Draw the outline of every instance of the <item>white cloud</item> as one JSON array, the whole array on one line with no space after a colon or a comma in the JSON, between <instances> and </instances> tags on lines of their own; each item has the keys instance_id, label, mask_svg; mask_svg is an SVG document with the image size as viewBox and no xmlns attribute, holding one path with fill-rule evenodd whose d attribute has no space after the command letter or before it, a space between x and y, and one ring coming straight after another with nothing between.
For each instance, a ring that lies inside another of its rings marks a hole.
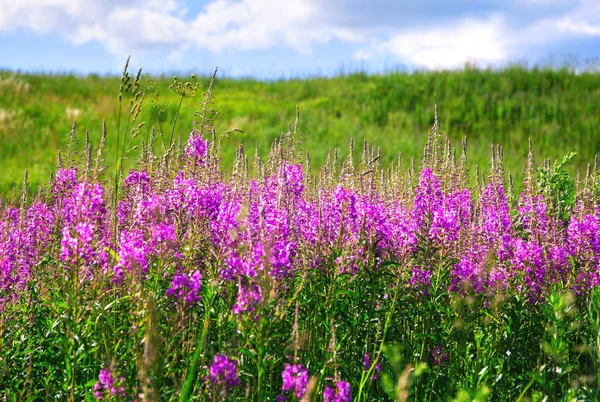
<instances>
[{"instance_id":1,"label":"white cloud","mask_svg":"<svg viewBox=\"0 0 600 402\"><path fill-rule=\"evenodd\" d=\"M570 18L566 18L558 21L557 25L560 30L564 32L594 36L600 36L600 25L591 24L585 21L574 21Z\"/></svg>"},{"instance_id":2,"label":"white cloud","mask_svg":"<svg viewBox=\"0 0 600 402\"><path fill-rule=\"evenodd\" d=\"M66 41L75 45L79 45L92 41L100 42L108 51L120 57L130 52L158 46L170 45L178 46L184 37L186 24L182 18L183 7L174 0L161 1L155 0L146 1L140 0L135 1L115 0L102 1L86 0L26 0L15 2L8 0L0 0L0 32L10 32L20 28L42 34L50 32L59 34Z\"/></svg>"},{"instance_id":3,"label":"white cloud","mask_svg":"<svg viewBox=\"0 0 600 402\"><path fill-rule=\"evenodd\" d=\"M583 37L600 35L600 0L582 0L569 3L570 9L556 15L547 15L542 11L519 21L519 7L515 8L511 13L499 12L483 17L466 17L442 25L416 29L404 29L400 27L386 39L375 41L355 52L355 59L368 60L384 56L391 56L410 66L432 69L449 69L462 68L468 62L474 62L480 65L497 65L527 57L531 50L542 49L551 49L556 43L576 40ZM565 0L526 0L536 6L557 5L566 4Z\"/></svg>"},{"instance_id":4,"label":"white cloud","mask_svg":"<svg viewBox=\"0 0 600 402\"><path fill-rule=\"evenodd\" d=\"M345 41L358 41L362 39L361 35L352 31L322 22L317 2L306 0L299 0L286 2L275 0L245 0L237 2L229 0L218 0L211 3L191 22L188 40L200 48L208 48L214 51L218 51L226 49L263 49L281 45L292 48L301 53L310 53L311 48L317 44L325 43L335 38Z\"/></svg>"},{"instance_id":5,"label":"white cloud","mask_svg":"<svg viewBox=\"0 0 600 402\"><path fill-rule=\"evenodd\" d=\"M397 33L388 40L361 49L354 55L358 59L364 60L383 55L394 55L408 64L430 69L461 68L469 61L475 61L483 64L503 62L509 54L509 47L507 31L502 19L498 15L485 20L464 19L456 24L448 26L418 29Z\"/></svg>"},{"instance_id":6,"label":"white cloud","mask_svg":"<svg viewBox=\"0 0 600 402\"><path fill-rule=\"evenodd\" d=\"M51 33L60 35L65 41L74 45L97 42L121 61L125 55L133 54L139 57L146 51L165 52L165 59L174 63L189 51L208 50L214 53L231 50L269 49L275 47L288 47L302 54L310 54L314 47L334 40L360 46L354 57L363 61L381 57L392 57L401 63L430 68L460 68L468 61L486 64L508 61L527 53L527 48L548 46L558 39L600 35L600 0L582 0L572 3L567 0L527 0L523 2L506 0L491 1L485 7L469 1L454 0L453 6L437 6L429 0L408 1L400 7L391 1L373 0L368 3L356 0L212 0L197 13L191 14L183 0L0 0L0 34L22 29L42 34Z\"/></svg>"},{"instance_id":7,"label":"white cloud","mask_svg":"<svg viewBox=\"0 0 600 402\"><path fill-rule=\"evenodd\" d=\"M362 36L353 30L331 25L315 23L320 20L318 4L315 0L299 0L287 2L276 0L216 0L207 4L203 11L194 16L187 16L187 8L176 0L162 1L158 0L129 2L124 0L97 1L57 0L26 0L20 1L0 0L0 32L9 32L21 28L40 33L57 32L68 42L78 45L97 40L110 52L122 57L126 53L159 47L170 47L170 55L176 55L193 46L217 52L229 49L264 49L276 46L286 46L302 53L309 53L314 45L324 43L336 38L346 42L362 41Z\"/></svg>"},{"instance_id":8,"label":"white cloud","mask_svg":"<svg viewBox=\"0 0 600 402\"><path fill-rule=\"evenodd\" d=\"M583 0L579 6L556 21L556 25L559 31L566 34L589 36L600 36L600 1L594 0Z\"/></svg>"}]
</instances>

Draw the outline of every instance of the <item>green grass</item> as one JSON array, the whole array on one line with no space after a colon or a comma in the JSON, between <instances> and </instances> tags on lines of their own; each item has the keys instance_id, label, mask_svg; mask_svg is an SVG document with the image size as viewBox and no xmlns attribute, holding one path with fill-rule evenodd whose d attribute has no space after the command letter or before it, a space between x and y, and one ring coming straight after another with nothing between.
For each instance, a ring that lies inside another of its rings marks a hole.
<instances>
[{"instance_id":1,"label":"green grass","mask_svg":"<svg viewBox=\"0 0 600 402\"><path fill-rule=\"evenodd\" d=\"M484 71L472 69L457 72L397 73L375 76L356 74L331 78L263 82L250 79L216 79L213 102L219 115L216 124L218 134L234 127L244 131L224 138L223 163L226 168L232 164L237 143L243 143L249 156L253 155L257 143L260 154L266 155L273 139L280 135L294 119L296 104L300 109L303 144L316 168L322 165L330 148L339 148L340 160L346 156L351 136L359 144L365 139L382 150L383 165L396 161L399 152L403 153L406 166L414 156L419 162L427 133L433 121L433 105L439 104L441 130L456 142L468 136L470 161L483 170L488 169L489 143L500 143L511 158L505 161L506 169L519 178L527 152L527 142L530 137L535 146L538 163L544 158L558 159L570 150L579 153L572 166L583 172L600 148L600 75L591 73L576 74L568 70L526 69L512 66L501 71ZM93 144L97 144L101 134L102 120L106 118L108 133L106 155L115 155L117 126L119 78L113 77L58 75L34 75L0 72L0 194L6 194L19 185L27 168L32 189L45 182L55 166L58 150L64 148L77 109L78 137L82 142L87 129ZM169 91L170 77L161 77L156 82L165 107L160 119L167 138L180 98ZM200 92L195 99L184 98L175 133L185 140L191 128L197 104L202 98ZM147 122L140 135L146 135L150 125L152 106L146 80L142 80L142 89L147 92L141 119ZM208 78L201 78L202 88L207 88ZM114 161L106 160L108 166L114 166Z\"/></svg>"}]
</instances>

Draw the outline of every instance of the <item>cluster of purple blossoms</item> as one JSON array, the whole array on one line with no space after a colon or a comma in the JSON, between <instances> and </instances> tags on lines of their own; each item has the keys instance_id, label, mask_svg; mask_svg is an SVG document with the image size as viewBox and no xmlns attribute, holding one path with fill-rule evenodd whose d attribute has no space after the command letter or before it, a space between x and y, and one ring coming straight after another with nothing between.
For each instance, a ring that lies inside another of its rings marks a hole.
<instances>
[{"instance_id":1,"label":"cluster of purple blossoms","mask_svg":"<svg viewBox=\"0 0 600 402\"><path fill-rule=\"evenodd\" d=\"M301 197L304 187L302 165L298 164L293 165L291 164L286 164L284 167L283 172L285 183L285 191L297 199Z\"/></svg>"},{"instance_id":2,"label":"cluster of purple blossoms","mask_svg":"<svg viewBox=\"0 0 600 402\"><path fill-rule=\"evenodd\" d=\"M53 195L58 196L63 195L67 193L74 188L77 182L77 168L73 168L69 169L59 169L56 174L52 186L52 191Z\"/></svg>"},{"instance_id":3,"label":"cluster of purple blossoms","mask_svg":"<svg viewBox=\"0 0 600 402\"><path fill-rule=\"evenodd\" d=\"M90 183L86 181L76 182L76 169L60 169L56 176L60 179L53 188L53 193L56 203L54 207L56 216L61 221L62 227L61 252L60 257L62 261L71 266L78 265L89 268L96 264L101 264L105 261L104 254L108 233L104 220L107 214L103 187L97 183Z\"/></svg>"},{"instance_id":4,"label":"cluster of purple blossoms","mask_svg":"<svg viewBox=\"0 0 600 402\"><path fill-rule=\"evenodd\" d=\"M351 402L351 388L349 383L344 381L337 381L335 387L331 387L328 383L325 387L324 394L323 393L324 402Z\"/></svg>"},{"instance_id":5,"label":"cluster of purple blossoms","mask_svg":"<svg viewBox=\"0 0 600 402\"><path fill-rule=\"evenodd\" d=\"M209 369L209 372L206 378L209 382L212 388L218 388L221 390L228 390L239 385L239 380L237 370L237 362L224 355L216 355Z\"/></svg>"},{"instance_id":6,"label":"cluster of purple blossoms","mask_svg":"<svg viewBox=\"0 0 600 402\"><path fill-rule=\"evenodd\" d=\"M41 202L36 201L22 213L17 209L8 207L0 211L0 307L4 301L19 296L18 291L22 290L29 279L30 269L38 263L52 242L53 223L55 219L54 211Z\"/></svg>"},{"instance_id":7,"label":"cluster of purple blossoms","mask_svg":"<svg viewBox=\"0 0 600 402\"><path fill-rule=\"evenodd\" d=\"M144 170L133 170L125 178L117 208L117 225L107 224L107 203L102 185L80 178L76 168L59 169L51 187L51 194L47 202L35 201L25 212L5 207L2 216L0 240L0 281L5 290L21 286L27 281L29 267L37 263L52 240L53 233L60 233L59 259L67 266L81 265L92 275L111 274L115 283L121 283L128 274L143 278L155 259L179 272L185 245L192 241L211 249L207 253L221 257L220 278L225 281L238 283L238 298L234 307L237 314L252 311L263 298L255 278L265 271L277 282L289 278L303 263L338 274L357 275L364 266L378 267L383 262L415 267L404 285L426 296L438 262L421 258L424 248L455 262L451 268L448 286L452 292L484 294L512 290L525 293L534 301L540 299L555 283L570 284L578 294L600 285L600 276L596 268L600 262L600 208L594 204L576 204L566 224L556 218L542 195L522 195L513 210L502 183L493 180L476 191L449 185L428 167L421 171L413 193L398 197L344 180L307 192L302 165L286 162L263 177L248 181L242 188L205 173L208 142L193 132L185 148L185 158L195 162L169 180L160 179ZM194 289L199 287L200 281L177 273L168 292L171 297L197 299Z\"/></svg>"},{"instance_id":8,"label":"cluster of purple blossoms","mask_svg":"<svg viewBox=\"0 0 600 402\"><path fill-rule=\"evenodd\" d=\"M23 295L36 267L55 264L56 272L86 272L86 278L104 275L114 282L90 281L90 285L127 288L129 278L143 282L147 277L171 279L163 295L179 306L191 307L201 302L202 280L214 282L215 293L231 310L238 325L252 324L271 307L264 299L279 302L291 294L292 288L315 271L331 276L352 276L392 269L412 300L430 297L435 288L460 294L475 294L483 299L489 296L517 294L539 304L555 285L572 288L581 297L600 284L600 206L597 194L587 197L576 193L574 205L566 217L557 215L553 197L536 190L533 184L520 195L514 206L512 190L506 191L500 169L470 189L466 172L453 171L451 159L443 166L429 160L420 172L411 171L409 180L379 172L365 158L359 172L352 169L340 173L325 168L318 184L283 150L265 165L258 161L254 177L242 168L228 179L220 172L216 145L206 140L196 131L192 131L179 159L157 162L156 155L146 155L117 189L106 188L86 169L81 175L75 167L58 169L48 192L17 208L0 205L0 312L5 303ZM207 386L222 395L239 385L238 362L224 355L215 356L206 376ZM308 371L302 364L284 364L281 391L302 399L308 386ZM125 395L124 377L102 368L93 393L98 399ZM328 380L323 395L325 401L348 401L352 398L350 382ZM449 357L443 347L434 345L423 358L435 366L444 364ZM381 375L382 363L365 352L362 363L374 382ZM393 305L388 294L374 301L375 311ZM114 204L107 197L115 195Z\"/></svg>"},{"instance_id":9,"label":"cluster of purple blossoms","mask_svg":"<svg viewBox=\"0 0 600 402\"><path fill-rule=\"evenodd\" d=\"M372 365L372 361L369 353L365 353L363 359L363 366L365 371L369 371L370 370ZM382 367L381 362L379 362L375 365L374 370L374 372L372 377L372 381L374 382L378 380L380 373L381 375Z\"/></svg>"},{"instance_id":10,"label":"cluster of purple blossoms","mask_svg":"<svg viewBox=\"0 0 600 402\"><path fill-rule=\"evenodd\" d=\"M127 272L137 274L144 275L148 269L148 259L150 251L147 243L141 230L132 230L130 231L122 231L120 235L118 253L118 261L114 268L116 282L119 283L123 280Z\"/></svg>"},{"instance_id":11,"label":"cluster of purple blossoms","mask_svg":"<svg viewBox=\"0 0 600 402\"><path fill-rule=\"evenodd\" d=\"M195 271L189 275L183 273L175 274L172 280L171 286L166 291L165 295L169 297L173 297L179 300L182 300L185 306L193 306L201 300L200 290L201 288L201 280L202 276L200 271Z\"/></svg>"},{"instance_id":12,"label":"cluster of purple blossoms","mask_svg":"<svg viewBox=\"0 0 600 402\"><path fill-rule=\"evenodd\" d=\"M208 146L208 142L199 135L192 131L190 134L187 144L185 148L185 156L191 161L195 164L201 165L204 164L207 153Z\"/></svg>"},{"instance_id":13,"label":"cluster of purple blossoms","mask_svg":"<svg viewBox=\"0 0 600 402\"><path fill-rule=\"evenodd\" d=\"M282 375L282 392L292 391L295 396L299 399L303 397L306 391L308 383L308 370L304 368L301 364L285 364L284 372L283 370Z\"/></svg>"},{"instance_id":14,"label":"cluster of purple blossoms","mask_svg":"<svg viewBox=\"0 0 600 402\"><path fill-rule=\"evenodd\" d=\"M243 313L247 313L254 312L257 306L263 299L262 290L258 284L253 284L249 283L244 285L240 282L238 285L238 294L237 299L233 307L233 312L238 315Z\"/></svg>"},{"instance_id":15,"label":"cluster of purple blossoms","mask_svg":"<svg viewBox=\"0 0 600 402\"><path fill-rule=\"evenodd\" d=\"M269 274L278 280L287 276L292 268L292 260L296 253L296 243L292 241L287 242L283 241L276 241L271 250L271 256L270 261L272 268Z\"/></svg>"},{"instance_id":16,"label":"cluster of purple blossoms","mask_svg":"<svg viewBox=\"0 0 600 402\"><path fill-rule=\"evenodd\" d=\"M426 297L429 293L429 288L431 284L431 278L433 274L432 270L423 269L418 266L413 268L411 277L409 281L408 280L408 285Z\"/></svg>"},{"instance_id":17,"label":"cluster of purple blossoms","mask_svg":"<svg viewBox=\"0 0 600 402\"><path fill-rule=\"evenodd\" d=\"M151 190L151 186L150 177L148 173L144 171L134 171L129 172L128 176L124 179L124 183L123 188L130 191L135 194L149 194Z\"/></svg>"},{"instance_id":18,"label":"cluster of purple blossoms","mask_svg":"<svg viewBox=\"0 0 600 402\"><path fill-rule=\"evenodd\" d=\"M98 382L95 383L93 389L93 394L97 400L102 400L103 398L110 399L114 398L116 396L125 397L126 393L124 385L125 380L123 376L117 376L112 370L106 369L100 369Z\"/></svg>"},{"instance_id":19,"label":"cluster of purple blossoms","mask_svg":"<svg viewBox=\"0 0 600 402\"><path fill-rule=\"evenodd\" d=\"M441 345L439 345L434 349L429 349L430 359L431 364L436 365L434 366L440 365L446 362L448 358L447 353L446 353Z\"/></svg>"}]
</instances>

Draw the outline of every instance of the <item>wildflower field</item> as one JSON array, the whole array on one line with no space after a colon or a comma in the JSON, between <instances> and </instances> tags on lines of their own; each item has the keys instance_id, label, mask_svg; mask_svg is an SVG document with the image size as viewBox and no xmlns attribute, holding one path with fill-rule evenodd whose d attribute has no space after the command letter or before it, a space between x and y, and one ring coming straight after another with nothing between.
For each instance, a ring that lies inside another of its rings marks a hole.
<instances>
[{"instance_id":1,"label":"wildflower field","mask_svg":"<svg viewBox=\"0 0 600 402\"><path fill-rule=\"evenodd\" d=\"M349 140L344 157L332 150L317 167L303 145L308 136L298 111L283 134L274 140L267 155L247 157L243 145L236 148L230 165L223 163L222 150L240 133L238 127L217 131L218 117L212 106L214 79L201 91L185 141L178 141L179 110L161 125L142 121L145 98L142 78L124 73L120 83L117 119L103 126L97 142L74 125L52 175L33 192L26 177L17 193L0 206L0 396L9 401L57 400L360 401L514 401L600 400L600 176L596 160L577 176L572 173L573 154L565 153L555 161L537 160L530 142L517 179L505 172L504 149L491 145L486 166L474 169L466 140L456 145L442 134L440 111L431 107L432 128L418 147L424 149L418 159L389 161L390 146ZM195 82L174 81L171 89L185 99L199 90Z\"/></svg>"}]
</instances>

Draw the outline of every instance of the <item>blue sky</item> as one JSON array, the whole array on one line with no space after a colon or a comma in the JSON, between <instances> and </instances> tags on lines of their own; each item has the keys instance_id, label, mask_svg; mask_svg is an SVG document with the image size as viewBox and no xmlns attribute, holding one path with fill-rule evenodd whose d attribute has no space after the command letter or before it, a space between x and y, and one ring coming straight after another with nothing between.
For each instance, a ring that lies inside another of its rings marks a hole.
<instances>
[{"instance_id":1,"label":"blue sky","mask_svg":"<svg viewBox=\"0 0 600 402\"><path fill-rule=\"evenodd\" d=\"M600 0L409 0L152 0L0 0L0 69L33 71L119 74L127 56L132 55L132 67L155 73L183 72L208 73L218 65L222 76L253 76L259 78L283 78L292 76L325 75L362 70L377 72L393 69L460 69L468 62L484 67L500 67L516 62L529 64L575 62L582 66L589 61L597 68L600 54Z\"/></svg>"}]
</instances>

